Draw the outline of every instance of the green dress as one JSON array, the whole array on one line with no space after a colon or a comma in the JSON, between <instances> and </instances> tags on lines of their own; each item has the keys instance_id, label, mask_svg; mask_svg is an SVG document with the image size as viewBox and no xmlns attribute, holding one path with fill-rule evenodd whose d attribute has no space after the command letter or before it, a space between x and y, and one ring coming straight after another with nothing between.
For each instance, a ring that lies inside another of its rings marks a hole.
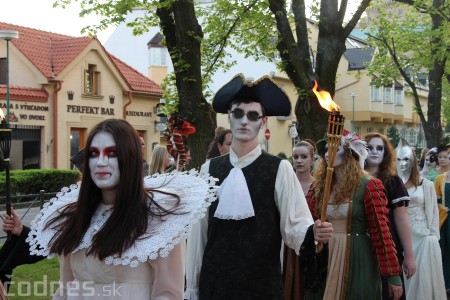
<instances>
[{"instance_id":1,"label":"green dress","mask_svg":"<svg viewBox=\"0 0 450 300\"><path fill-rule=\"evenodd\" d=\"M378 266L379 258L374 253L374 246L370 236L371 234L373 239L374 228L369 229L368 215L365 203L365 193L373 189L373 180L363 179L360 186L356 188L352 203L351 201L340 205L329 205L327 208L328 221L333 224L334 234L329 244L328 277L321 290L314 292L307 290L304 299L310 300L327 299L352 299L377 300L381 299L381 283L380 270ZM372 213L369 217L380 226L374 226L380 228L382 232L388 232L387 223L383 222L383 219L387 218L387 210L380 215ZM376 188L374 192L369 193L373 196L377 197L384 194L381 183L378 184L382 187ZM387 241L383 240L381 244L387 245L386 252L394 252L393 245ZM347 226L348 214L351 213L351 226ZM379 263L383 266L383 261Z\"/></svg>"}]
</instances>

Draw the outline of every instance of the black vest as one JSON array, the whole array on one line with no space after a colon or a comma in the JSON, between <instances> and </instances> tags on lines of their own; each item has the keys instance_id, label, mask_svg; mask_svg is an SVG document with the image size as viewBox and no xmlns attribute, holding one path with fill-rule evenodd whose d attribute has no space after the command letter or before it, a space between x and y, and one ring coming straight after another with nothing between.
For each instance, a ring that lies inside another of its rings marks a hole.
<instances>
[{"instance_id":1,"label":"black vest","mask_svg":"<svg viewBox=\"0 0 450 300\"><path fill-rule=\"evenodd\" d=\"M280 230L280 216L274 198L276 176L280 162L279 158L263 152L253 163L242 169L247 183L256 216L242 220L224 220L213 217L220 199L210 205L209 212L208 238L204 253L199 286L200 300L249 300L253 299L274 300L283 299L282 288L280 258L281 237ZM218 185L222 183L233 167L229 161L229 154L211 160L209 171L212 176L219 179Z\"/></svg>"}]
</instances>

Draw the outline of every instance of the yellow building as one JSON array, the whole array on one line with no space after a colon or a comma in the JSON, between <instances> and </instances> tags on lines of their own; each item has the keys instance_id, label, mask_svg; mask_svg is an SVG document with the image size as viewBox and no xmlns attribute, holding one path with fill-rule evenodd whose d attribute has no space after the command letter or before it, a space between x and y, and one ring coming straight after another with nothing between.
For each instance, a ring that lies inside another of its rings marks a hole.
<instances>
[{"instance_id":1,"label":"yellow building","mask_svg":"<svg viewBox=\"0 0 450 300\"><path fill-rule=\"evenodd\" d=\"M12 130L11 161L11 169L46 168L68 169L72 167L69 158L83 148L89 131L97 123L108 118L118 118L128 120L145 140L146 144L145 157L149 160L153 144L160 143L160 132L155 128L159 118L156 114L156 106L160 101L162 90L159 85L144 76L106 51L96 37L73 37L0 22L0 30L13 30L19 32L19 38L9 42L10 119ZM6 42L0 39L0 106L5 112L6 104L5 64L6 58Z\"/></svg>"}]
</instances>

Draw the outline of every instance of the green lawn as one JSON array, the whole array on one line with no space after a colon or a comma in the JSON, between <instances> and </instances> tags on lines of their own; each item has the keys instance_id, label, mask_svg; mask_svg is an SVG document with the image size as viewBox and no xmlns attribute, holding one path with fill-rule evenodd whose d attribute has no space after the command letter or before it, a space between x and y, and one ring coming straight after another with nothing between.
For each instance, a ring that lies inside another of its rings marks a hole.
<instances>
[{"instance_id":1,"label":"green lawn","mask_svg":"<svg viewBox=\"0 0 450 300\"><path fill-rule=\"evenodd\" d=\"M33 300L37 299L42 300L52 298L53 293L57 287L59 278L59 265L58 258L56 257L50 259L45 259L37 263L29 265L23 265L14 269L12 281L9 291L9 300L25 299L29 300Z\"/></svg>"}]
</instances>

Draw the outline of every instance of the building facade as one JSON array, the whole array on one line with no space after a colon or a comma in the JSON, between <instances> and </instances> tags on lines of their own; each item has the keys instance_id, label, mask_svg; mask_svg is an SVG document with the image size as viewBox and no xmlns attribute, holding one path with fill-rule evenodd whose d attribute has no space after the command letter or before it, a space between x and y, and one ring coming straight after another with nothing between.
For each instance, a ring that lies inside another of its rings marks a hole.
<instances>
[{"instance_id":1,"label":"building facade","mask_svg":"<svg viewBox=\"0 0 450 300\"><path fill-rule=\"evenodd\" d=\"M11 169L48 168L69 169L73 167L68 159L84 147L89 130L102 120L110 118L127 119L146 141L145 157L149 160L153 144L160 143L160 132L155 128L159 118L156 114L156 107L162 95L160 86L108 52L95 37L73 37L0 22L0 30L14 30L19 32L19 39L9 42L10 119L12 129ZM0 74L5 71L6 42L0 39ZM0 106L5 112L6 104L6 84L0 79Z\"/></svg>"}]
</instances>

